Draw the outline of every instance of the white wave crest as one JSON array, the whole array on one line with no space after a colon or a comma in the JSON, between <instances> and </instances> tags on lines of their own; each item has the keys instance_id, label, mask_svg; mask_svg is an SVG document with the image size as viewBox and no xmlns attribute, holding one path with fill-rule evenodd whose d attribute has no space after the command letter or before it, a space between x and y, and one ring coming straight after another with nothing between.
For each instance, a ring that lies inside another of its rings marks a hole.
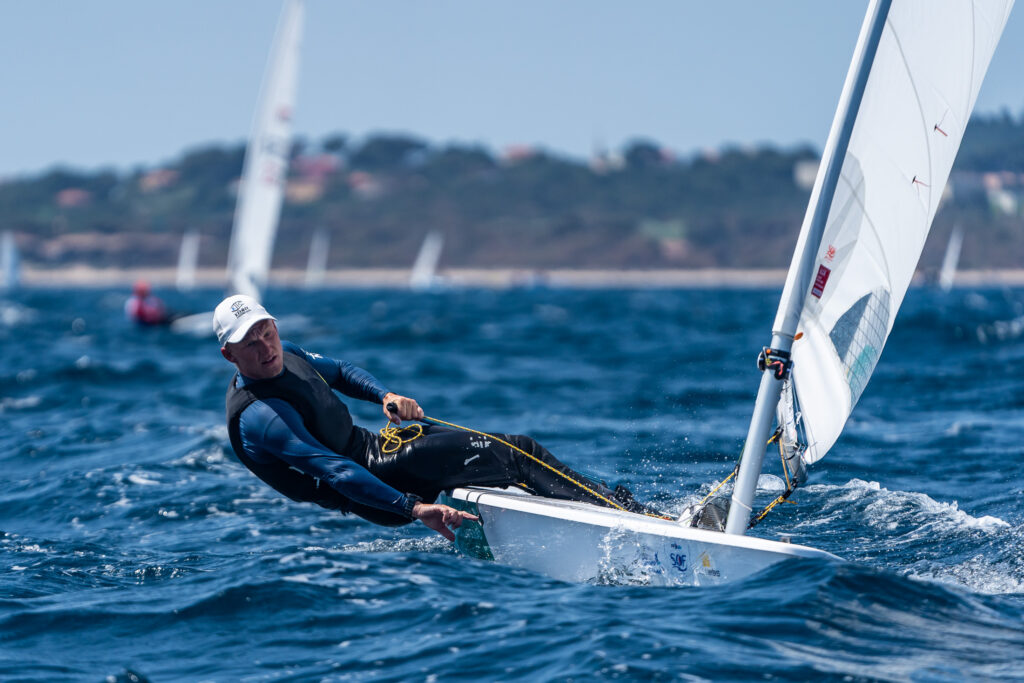
<instances>
[{"instance_id":1,"label":"white wave crest","mask_svg":"<svg viewBox=\"0 0 1024 683\"><path fill-rule=\"evenodd\" d=\"M975 517L960 509L957 500L948 503L937 501L924 493L888 490L876 482L853 479L841 486L815 485L807 487L807 491L822 494L828 498L828 506L833 510L832 519L862 505L867 523L887 529L894 529L903 524L916 521L924 528L934 530L936 526L952 530L959 529L971 529L993 533L1010 526L1005 520L989 515Z\"/></svg>"},{"instance_id":2,"label":"white wave crest","mask_svg":"<svg viewBox=\"0 0 1024 683\"><path fill-rule=\"evenodd\" d=\"M959 586L965 586L975 591L988 594L1024 594L1024 580L1008 571L1006 566L1000 563L993 564L990 559L982 555L978 555L966 561L952 566L932 566L912 569L907 575L913 579L930 581Z\"/></svg>"},{"instance_id":3,"label":"white wave crest","mask_svg":"<svg viewBox=\"0 0 1024 683\"><path fill-rule=\"evenodd\" d=\"M0 413L4 412L8 409L18 410L22 409L33 408L39 405L42 399L38 396L29 396L21 398L5 397L0 400Z\"/></svg>"}]
</instances>

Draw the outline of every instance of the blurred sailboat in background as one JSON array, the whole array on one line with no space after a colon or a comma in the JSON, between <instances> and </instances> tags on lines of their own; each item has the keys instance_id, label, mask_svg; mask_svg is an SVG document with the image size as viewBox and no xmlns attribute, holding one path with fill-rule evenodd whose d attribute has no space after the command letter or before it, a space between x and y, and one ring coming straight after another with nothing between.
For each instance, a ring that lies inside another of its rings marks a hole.
<instances>
[{"instance_id":1,"label":"blurred sailboat in background","mask_svg":"<svg viewBox=\"0 0 1024 683\"><path fill-rule=\"evenodd\" d=\"M199 252L200 236L197 230L189 230L183 236L179 254L176 276L176 288L180 291L189 291L195 288L196 280L196 274Z\"/></svg>"},{"instance_id":2,"label":"blurred sailboat in background","mask_svg":"<svg viewBox=\"0 0 1024 683\"><path fill-rule=\"evenodd\" d=\"M438 231L431 231L426 236L411 269L409 284L411 289L418 291L428 290L439 286L444 282L436 273L443 246L443 237Z\"/></svg>"},{"instance_id":3,"label":"blurred sailboat in background","mask_svg":"<svg viewBox=\"0 0 1024 683\"><path fill-rule=\"evenodd\" d=\"M321 287L324 283L330 244L330 235L324 228L319 228L314 233L311 240L305 275L305 288L312 289Z\"/></svg>"},{"instance_id":4,"label":"blurred sailboat in background","mask_svg":"<svg viewBox=\"0 0 1024 683\"><path fill-rule=\"evenodd\" d=\"M267 282L282 204L290 156L292 129L291 119L296 97L298 70L304 11L304 0L286 0L279 20L259 96L245 157L229 246L227 269L227 294L245 293L260 301ZM212 311L178 318L171 326L175 332L200 335L212 334Z\"/></svg>"},{"instance_id":5,"label":"blurred sailboat in background","mask_svg":"<svg viewBox=\"0 0 1024 683\"><path fill-rule=\"evenodd\" d=\"M12 231L4 231L0 243L0 267L3 271L2 287L4 291L10 292L20 287L21 277L20 255Z\"/></svg>"},{"instance_id":6,"label":"blurred sailboat in background","mask_svg":"<svg viewBox=\"0 0 1024 683\"><path fill-rule=\"evenodd\" d=\"M299 58L304 11L304 0L287 0L282 11L259 97L245 158L229 249L227 272L230 292L250 295L259 300L267 283L282 204L291 148L292 116L296 98Z\"/></svg>"},{"instance_id":7,"label":"blurred sailboat in background","mask_svg":"<svg viewBox=\"0 0 1024 683\"><path fill-rule=\"evenodd\" d=\"M941 267L938 283L941 290L948 293L952 288L954 282L960 254L963 240L963 231L960 225L956 225L953 230L950 237Z\"/></svg>"},{"instance_id":8,"label":"blurred sailboat in background","mask_svg":"<svg viewBox=\"0 0 1024 683\"><path fill-rule=\"evenodd\" d=\"M0 326L10 327L28 322L36 318L36 312L20 303L16 299L15 292L21 288L21 264L20 253L13 232L8 230L3 232L0 238Z\"/></svg>"}]
</instances>

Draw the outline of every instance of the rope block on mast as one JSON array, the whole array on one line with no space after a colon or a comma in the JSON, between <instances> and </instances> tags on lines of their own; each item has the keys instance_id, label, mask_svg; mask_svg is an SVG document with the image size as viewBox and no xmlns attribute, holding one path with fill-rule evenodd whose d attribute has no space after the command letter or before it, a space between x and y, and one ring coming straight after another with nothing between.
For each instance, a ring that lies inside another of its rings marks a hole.
<instances>
[{"instance_id":1,"label":"rope block on mast","mask_svg":"<svg viewBox=\"0 0 1024 683\"><path fill-rule=\"evenodd\" d=\"M775 378L779 380L785 380L789 378L793 365L790 352L786 351L764 347L758 356L757 365L758 369L763 372L769 369L773 371Z\"/></svg>"}]
</instances>

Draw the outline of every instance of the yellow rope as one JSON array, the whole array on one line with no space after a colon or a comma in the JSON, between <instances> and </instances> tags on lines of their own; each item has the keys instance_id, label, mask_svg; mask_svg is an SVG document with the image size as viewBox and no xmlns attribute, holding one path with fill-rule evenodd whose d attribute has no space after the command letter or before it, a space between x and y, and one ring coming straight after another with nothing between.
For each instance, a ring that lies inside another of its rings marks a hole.
<instances>
[{"instance_id":1,"label":"yellow rope","mask_svg":"<svg viewBox=\"0 0 1024 683\"><path fill-rule=\"evenodd\" d=\"M380 429L379 433L383 440L382 453L389 454L398 451L406 444L423 435L423 427L419 424L412 424L402 427L396 427L393 423L389 422L386 426ZM412 436L407 437L403 435L407 430L412 432Z\"/></svg>"},{"instance_id":2,"label":"yellow rope","mask_svg":"<svg viewBox=\"0 0 1024 683\"><path fill-rule=\"evenodd\" d=\"M793 501L787 500L786 496L793 491L791 489L792 484L790 479L783 446L781 439L782 430L780 426L769 440L768 444L777 439L781 462L786 484L786 491L768 504L757 516L750 525L758 524L774 507L783 502L796 505Z\"/></svg>"},{"instance_id":3,"label":"yellow rope","mask_svg":"<svg viewBox=\"0 0 1024 683\"><path fill-rule=\"evenodd\" d=\"M699 505L701 507L723 486L738 473L739 466L737 465L730 475L729 475L709 492L701 501Z\"/></svg>"},{"instance_id":4,"label":"yellow rope","mask_svg":"<svg viewBox=\"0 0 1024 683\"><path fill-rule=\"evenodd\" d=\"M699 504L701 507L720 489L731 479L738 474L739 468L739 463L736 464L732 473L718 484L703 498ZM767 442L768 446L781 435L781 431L777 430Z\"/></svg>"},{"instance_id":5,"label":"yellow rope","mask_svg":"<svg viewBox=\"0 0 1024 683\"><path fill-rule=\"evenodd\" d=\"M423 416L423 420L447 426L495 440L521 454L607 504L612 508L622 511L627 511L623 506L593 490L585 484L576 480L533 455L493 434L480 431L427 416ZM396 451L406 444L423 435L422 426L418 424L397 428L390 422L379 432L386 444L398 444L383 452L389 453ZM407 438L402 437L401 432L412 427L419 427L418 432ZM673 518L665 516L644 513L645 515L656 518L669 520Z\"/></svg>"},{"instance_id":6,"label":"yellow rope","mask_svg":"<svg viewBox=\"0 0 1024 683\"><path fill-rule=\"evenodd\" d=\"M790 490L791 484L788 469L786 465L781 438L782 431L780 427L770 438L765 445L768 445L777 440L784 474L787 486L787 492L791 492ZM778 497L766 506L757 516L751 524L751 526L761 521L774 507L783 502L794 504L792 501L788 501L783 494ZM738 462L731 474L713 488L699 503L699 507L703 507L708 500L731 479L736 476L739 470L739 464Z\"/></svg>"},{"instance_id":7,"label":"yellow rope","mask_svg":"<svg viewBox=\"0 0 1024 683\"><path fill-rule=\"evenodd\" d=\"M795 502L787 500L784 496L780 495L765 507L754 520L755 524L761 521L774 507L783 502L795 505Z\"/></svg>"}]
</instances>

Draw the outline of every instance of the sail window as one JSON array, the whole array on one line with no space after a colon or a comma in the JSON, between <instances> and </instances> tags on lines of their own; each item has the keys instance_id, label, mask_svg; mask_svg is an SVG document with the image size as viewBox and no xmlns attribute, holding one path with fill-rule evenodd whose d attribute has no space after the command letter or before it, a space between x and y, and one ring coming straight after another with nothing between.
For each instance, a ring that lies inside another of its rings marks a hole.
<instances>
[{"instance_id":1,"label":"sail window","mask_svg":"<svg viewBox=\"0 0 1024 683\"><path fill-rule=\"evenodd\" d=\"M865 295L850 307L838 320L829 335L846 372L846 377L851 393L851 406L857 403L875 367L886 339L890 316L889 303L890 299L888 291L880 289Z\"/></svg>"}]
</instances>

